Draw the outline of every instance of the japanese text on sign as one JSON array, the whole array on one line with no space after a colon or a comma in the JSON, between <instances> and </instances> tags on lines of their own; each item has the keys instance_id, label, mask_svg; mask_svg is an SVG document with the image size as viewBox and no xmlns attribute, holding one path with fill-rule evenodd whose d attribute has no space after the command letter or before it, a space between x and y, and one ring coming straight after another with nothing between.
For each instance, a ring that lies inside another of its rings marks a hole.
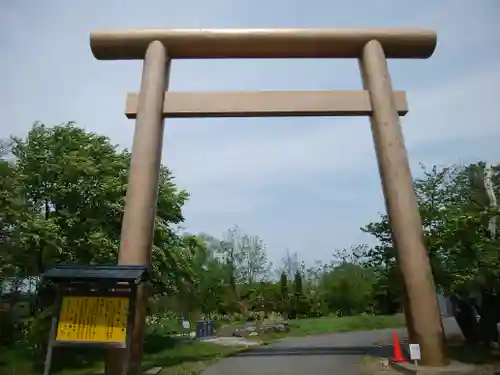
<instances>
[{"instance_id":1,"label":"japanese text on sign","mask_svg":"<svg viewBox=\"0 0 500 375\"><path fill-rule=\"evenodd\" d=\"M127 323L127 319L129 308L129 299L118 297L83 297L63 296L56 338L57 341L71 341L105 343L125 343L126 339Z\"/></svg>"}]
</instances>

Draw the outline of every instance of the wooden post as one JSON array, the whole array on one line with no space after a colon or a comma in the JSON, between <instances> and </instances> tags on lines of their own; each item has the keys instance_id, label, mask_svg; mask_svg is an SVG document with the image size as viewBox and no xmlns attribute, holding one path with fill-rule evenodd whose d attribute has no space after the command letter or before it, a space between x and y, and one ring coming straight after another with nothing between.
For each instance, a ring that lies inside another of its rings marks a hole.
<instances>
[{"instance_id":1,"label":"wooden post","mask_svg":"<svg viewBox=\"0 0 500 375\"><path fill-rule=\"evenodd\" d=\"M377 40L370 40L363 48L360 65L365 89L369 90L373 113L371 117L372 131L386 207L392 232L394 247L398 253L398 258L403 276L405 288L408 295L408 319L412 321L411 327L422 352L422 365L435 366L444 366L447 362L444 347L444 333L442 328L436 295L436 291L427 251L423 242L421 221L401 127L393 96L393 91L387 66L386 57L382 46Z\"/></svg>"},{"instance_id":2,"label":"wooden post","mask_svg":"<svg viewBox=\"0 0 500 375\"><path fill-rule=\"evenodd\" d=\"M170 63L165 46L160 41L152 41L147 48L144 59L142 79L135 130L133 141L132 154L121 234L121 239L118 263L122 265L150 265L156 210L158 184L161 161L163 134L163 119L162 115L164 98L164 93L168 84L168 76ZM138 287L134 329L132 333L130 375L137 375L141 373L141 362L146 313L147 293L144 286ZM125 358L125 351L122 349L109 351L106 363L106 375L120 375Z\"/></svg>"}]
</instances>

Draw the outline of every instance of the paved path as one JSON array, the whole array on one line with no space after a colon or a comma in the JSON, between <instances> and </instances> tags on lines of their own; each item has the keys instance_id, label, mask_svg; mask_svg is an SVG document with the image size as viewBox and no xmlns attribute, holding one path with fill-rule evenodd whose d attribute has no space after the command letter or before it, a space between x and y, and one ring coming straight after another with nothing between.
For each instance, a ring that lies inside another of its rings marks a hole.
<instances>
[{"instance_id":1,"label":"paved path","mask_svg":"<svg viewBox=\"0 0 500 375\"><path fill-rule=\"evenodd\" d=\"M205 370L202 375L230 375L234 374L243 375L311 375L321 374L338 375L360 375L357 366L361 356L368 354L384 356L390 355L390 346L379 348L380 344L392 344L393 329L385 330L326 334L303 337L286 338L272 345L241 353L236 356L224 359ZM448 333L455 333L457 329L455 321L447 319L444 323L445 329ZM397 329L398 334L401 340L407 339L406 329Z\"/></svg>"}]
</instances>

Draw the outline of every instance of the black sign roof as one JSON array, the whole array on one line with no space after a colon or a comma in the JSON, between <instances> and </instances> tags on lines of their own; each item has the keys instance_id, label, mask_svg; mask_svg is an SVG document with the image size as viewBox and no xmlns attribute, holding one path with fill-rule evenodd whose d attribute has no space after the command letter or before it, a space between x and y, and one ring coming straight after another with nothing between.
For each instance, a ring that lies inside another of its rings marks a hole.
<instances>
[{"instance_id":1,"label":"black sign roof","mask_svg":"<svg viewBox=\"0 0 500 375\"><path fill-rule=\"evenodd\" d=\"M117 282L122 281L138 283L145 281L149 278L147 266L115 265L57 265L50 269L41 276L54 282L88 281L112 281Z\"/></svg>"}]
</instances>

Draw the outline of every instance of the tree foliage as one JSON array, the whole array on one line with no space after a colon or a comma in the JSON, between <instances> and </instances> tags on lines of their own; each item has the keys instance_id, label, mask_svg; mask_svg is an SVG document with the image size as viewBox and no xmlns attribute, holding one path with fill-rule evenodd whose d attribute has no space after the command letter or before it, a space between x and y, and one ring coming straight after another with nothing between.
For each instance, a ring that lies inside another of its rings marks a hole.
<instances>
[{"instance_id":1,"label":"tree foliage","mask_svg":"<svg viewBox=\"0 0 500 375\"><path fill-rule=\"evenodd\" d=\"M480 324L486 332L496 332L495 321L499 319L498 311L499 301L496 295L499 285L499 239L492 236L488 229L489 219L499 215L498 208L490 206L484 185L485 164L481 162L474 164L448 167L439 169L435 166L429 170L424 169L422 177L415 179L414 185L419 205L426 245L428 249L433 273L437 286L453 299L455 305L462 314L456 318L465 330L473 333L476 313L481 316ZM375 236L380 244L369 251L367 255L371 266L380 273L379 286L382 294L389 295L391 286L400 285L395 253L392 244L387 216L382 214L380 221L368 224L363 230ZM500 166L494 166L492 181L495 194L499 194L500 182ZM402 296L402 291L397 292Z\"/></svg>"},{"instance_id":2,"label":"tree foliage","mask_svg":"<svg viewBox=\"0 0 500 375\"><path fill-rule=\"evenodd\" d=\"M49 127L36 122L26 138L12 138L12 153L15 163L3 168L12 178L2 180L11 185L2 190L7 197L1 202L10 209L1 211L11 213L8 227L12 233L11 238L17 245L8 262L18 276L37 276L52 264L65 263L103 264L116 262L130 159L130 155L126 150L120 151L104 137L87 132L72 123ZM168 169L162 167L159 184L158 203L152 265L153 279L159 293L175 290L179 275L189 275L185 258L189 257L190 242L176 233L174 225L183 221L181 209L188 196L186 192L177 190Z\"/></svg>"},{"instance_id":3,"label":"tree foliage","mask_svg":"<svg viewBox=\"0 0 500 375\"><path fill-rule=\"evenodd\" d=\"M152 257L152 291L150 303L150 319L160 320L167 316L194 319L204 316L252 319L278 312L290 318L329 315L350 315L362 313L391 314L401 311L403 290L387 216L382 214L378 220L367 224L362 230L374 236L375 246L362 245L332 251L331 257L308 267L298 254L286 251L281 264L275 267L268 261L266 244L258 235L244 233L236 224L220 238L205 234L181 233L182 209L189 193L178 189L168 168L161 166ZM111 144L107 138L84 130L72 122L50 127L36 122L26 136L0 142L0 288L3 300L15 301L21 298L32 298L39 283L39 275L51 265L60 263L102 264L116 263L130 160L130 153ZM500 259L498 255L499 241L488 226L500 212L492 205L484 187L485 163L470 165L425 169L414 182L433 273L439 290L444 291L464 313L456 317L469 338L475 339L474 332L482 331L484 340L495 340L494 335L487 337L498 317L498 298ZM17 328L10 320L1 330L1 342L6 343L23 340L37 329ZM500 166L493 166L492 184L495 195L500 193ZM39 293L33 305L38 315L49 303ZM480 331L471 323L476 311L481 316ZM42 335L46 335L46 326L36 327Z\"/></svg>"}]
</instances>

